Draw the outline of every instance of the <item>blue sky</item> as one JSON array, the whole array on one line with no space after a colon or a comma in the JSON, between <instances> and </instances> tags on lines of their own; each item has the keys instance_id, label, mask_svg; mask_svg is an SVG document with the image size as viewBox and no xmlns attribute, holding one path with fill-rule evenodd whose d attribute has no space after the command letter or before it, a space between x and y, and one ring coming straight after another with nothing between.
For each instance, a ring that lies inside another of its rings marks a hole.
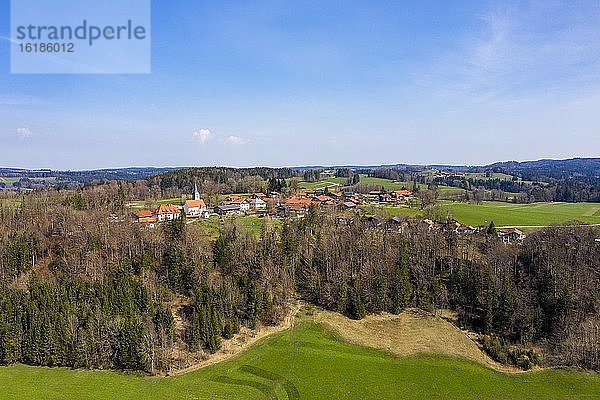
<instances>
[{"instance_id":1,"label":"blue sky","mask_svg":"<svg viewBox=\"0 0 600 400\"><path fill-rule=\"evenodd\" d=\"M10 3L0 0L0 75L0 166L39 168L78 169L125 166L260 165L277 166L351 164L414 163L479 164L499 161L600 155L600 1L499 1L381 1L377 2L327 1L152 1L152 73L143 75L22 75L10 73L9 44Z\"/></svg>"}]
</instances>

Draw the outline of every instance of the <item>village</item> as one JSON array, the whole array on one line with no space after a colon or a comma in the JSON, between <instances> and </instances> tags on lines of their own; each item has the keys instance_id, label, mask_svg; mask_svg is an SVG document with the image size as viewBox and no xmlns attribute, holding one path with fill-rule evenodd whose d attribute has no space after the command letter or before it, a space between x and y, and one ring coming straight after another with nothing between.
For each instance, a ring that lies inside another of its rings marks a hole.
<instances>
[{"instance_id":1,"label":"village","mask_svg":"<svg viewBox=\"0 0 600 400\"><path fill-rule=\"evenodd\" d=\"M255 193L243 196L235 194L229 195L215 207L209 207L201 197L196 184L194 187L194 193L182 205L162 204L153 210L143 209L133 213L138 222L153 228L159 223L180 219L183 215L189 220L243 216L269 217L281 219L293 218L298 219L303 218L312 206L339 213L335 216L339 224L349 224L356 214L348 211L361 210L360 206L409 206L415 197L411 191L404 189L387 192L379 190L373 190L366 194L344 191L330 192L326 189L303 190L287 197L277 192L271 192L267 195L263 193ZM442 223L425 218L419 221L427 231L453 232L457 234L470 235L482 233L488 230L487 226L472 226L464 225L454 219ZM370 226L402 232L408 223L404 217L395 216L390 218L383 218L376 214L367 217ZM495 232L503 243L521 242L527 235L516 227Z\"/></svg>"}]
</instances>

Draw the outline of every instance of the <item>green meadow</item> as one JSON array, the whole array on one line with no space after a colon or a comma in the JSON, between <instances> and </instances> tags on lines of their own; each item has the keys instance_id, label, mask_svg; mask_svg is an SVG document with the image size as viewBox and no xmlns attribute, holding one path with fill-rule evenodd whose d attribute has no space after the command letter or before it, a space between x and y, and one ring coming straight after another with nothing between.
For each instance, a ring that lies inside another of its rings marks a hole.
<instances>
[{"instance_id":1,"label":"green meadow","mask_svg":"<svg viewBox=\"0 0 600 400\"><path fill-rule=\"evenodd\" d=\"M332 179L322 180L317 182L313 182L299 181L298 184L298 188L307 190L322 189L327 187L335 191L334 188L340 185L337 181L343 178L330 178Z\"/></svg>"},{"instance_id":2,"label":"green meadow","mask_svg":"<svg viewBox=\"0 0 600 400\"><path fill-rule=\"evenodd\" d=\"M12 186L15 182L19 181L19 178L12 178L4 177L0 177L0 182L4 183L7 186Z\"/></svg>"},{"instance_id":3,"label":"green meadow","mask_svg":"<svg viewBox=\"0 0 600 400\"><path fill-rule=\"evenodd\" d=\"M259 238L265 226L281 226L282 222L279 220L268 217L248 216L226 216L218 218L214 217L206 219L201 218L189 221L193 224L198 224L211 239L216 239L225 225L232 222L237 226L245 230Z\"/></svg>"},{"instance_id":4,"label":"green meadow","mask_svg":"<svg viewBox=\"0 0 600 400\"><path fill-rule=\"evenodd\" d=\"M600 203L563 203L555 202L543 203L515 204L503 202L484 202L479 204L445 201L439 201L438 205L442 211L443 216L448 215L464 224L475 226L483 225L493 221L496 226L517 226L534 228L574 221L592 224L600 224ZM417 216L425 216L425 212L416 208L385 206L386 216L402 215ZM369 214L382 214L381 207L361 207Z\"/></svg>"},{"instance_id":5,"label":"green meadow","mask_svg":"<svg viewBox=\"0 0 600 400\"><path fill-rule=\"evenodd\" d=\"M427 355L405 358L399 358L383 352L343 343L314 322L304 321L285 331L262 340L231 360L180 376L161 378L107 371L87 371L33 367L18 365L0 368L0 399L205 399L471 399L600 399L600 374L564 370L547 370L515 374L497 372L470 361Z\"/></svg>"},{"instance_id":6,"label":"green meadow","mask_svg":"<svg viewBox=\"0 0 600 400\"><path fill-rule=\"evenodd\" d=\"M500 180L509 181L513 179L513 176L508 174L494 172L489 175L485 173L481 172L479 173L466 173L464 174L465 178L469 179L473 179L490 180L496 179Z\"/></svg>"},{"instance_id":7,"label":"green meadow","mask_svg":"<svg viewBox=\"0 0 600 400\"><path fill-rule=\"evenodd\" d=\"M360 183L367 185L375 185L380 186L387 191L392 191L404 189L412 190L413 186L413 182L395 181L383 178L371 177L364 175L360 175ZM309 190L328 187L331 190L337 190L337 188L346 185L347 178L333 177L317 182L308 182L302 181L298 182L298 187L301 189L309 189ZM447 196L450 198L459 194L463 193L463 189L442 185L438 187L441 197ZM421 189L427 189L428 185L421 183L416 185Z\"/></svg>"},{"instance_id":8,"label":"green meadow","mask_svg":"<svg viewBox=\"0 0 600 400\"><path fill-rule=\"evenodd\" d=\"M572 221L595 224L600 224L600 203L561 203L557 202L545 203L516 204L501 202L484 202L480 205L455 202L440 202L443 208L450 211L451 215L459 221L468 225L480 225L492 221L497 226L541 226Z\"/></svg>"}]
</instances>

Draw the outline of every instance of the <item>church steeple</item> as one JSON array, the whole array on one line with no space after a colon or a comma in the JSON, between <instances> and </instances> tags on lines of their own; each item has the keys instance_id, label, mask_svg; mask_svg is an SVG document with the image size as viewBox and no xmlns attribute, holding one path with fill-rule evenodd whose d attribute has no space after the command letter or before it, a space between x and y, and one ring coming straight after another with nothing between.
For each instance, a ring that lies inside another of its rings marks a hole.
<instances>
[{"instance_id":1,"label":"church steeple","mask_svg":"<svg viewBox=\"0 0 600 400\"><path fill-rule=\"evenodd\" d=\"M195 181L194 186L193 200L200 200L200 195Z\"/></svg>"}]
</instances>

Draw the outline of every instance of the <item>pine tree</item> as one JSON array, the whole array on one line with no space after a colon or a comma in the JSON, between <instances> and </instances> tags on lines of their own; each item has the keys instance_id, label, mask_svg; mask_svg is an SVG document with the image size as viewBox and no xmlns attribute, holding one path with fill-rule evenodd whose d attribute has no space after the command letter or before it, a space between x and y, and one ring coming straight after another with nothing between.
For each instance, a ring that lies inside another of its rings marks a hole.
<instances>
[{"instance_id":1,"label":"pine tree","mask_svg":"<svg viewBox=\"0 0 600 400\"><path fill-rule=\"evenodd\" d=\"M486 233L487 235L492 236L496 236L497 233L495 225L493 221L491 221L487 228Z\"/></svg>"},{"instance_id":2,"label":"pine tree","mask_svg":"<svg viewBox=\"0 0 600 400\"><path fill-rule=\"evenodd\" d=\"M392 301L392 311L395 315L399 313L410 304L411 292L411 288L409 268L409 255L407 246L402 246L400 257L396 267L396 278L393 286Z\"/></svg>"}]
</instances>

